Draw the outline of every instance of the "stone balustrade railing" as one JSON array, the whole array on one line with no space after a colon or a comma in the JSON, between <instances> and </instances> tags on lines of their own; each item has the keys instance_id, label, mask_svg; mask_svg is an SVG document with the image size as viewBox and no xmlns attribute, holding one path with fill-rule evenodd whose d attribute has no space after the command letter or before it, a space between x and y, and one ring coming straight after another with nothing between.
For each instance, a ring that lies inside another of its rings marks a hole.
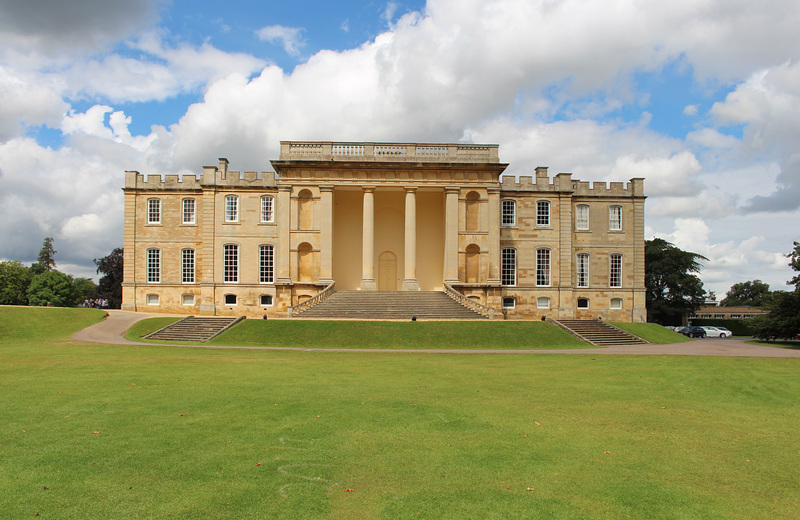
<instances>
[{"instance_id":1,"label":"stone balustrade railing","mask_svg":"<svg viewBox=\"0 0 800 520\"><path fill-rule=\"evenodd\" d=\"M499 163L498 152L499 145L456 144L391 143L357 142L315 142L281 141L280 161L295 160L362 161L453 162L474 163L472 162Z\"/></svg>"},{"instance_id":2,"label":"stone balustrade railing","mask_svg":"<svg viewBox=\"0 0 800 520\"><path fill-rule=\"evenodd\" d=\"M470 299L456 290L448 284L444 283L443 285L445 294L456 301L469 309L490 319L494 319L494 309L490 307L481 304L475 301Z\"/></svg>"},{"instance_id":3,"label":"stone balustrade railing","mask_svg":"<svg viewBox=\"0 0 800 520\"><path fill-rule=\"evenodd\" d=\"M306 310L323 301L335 292L334 285L335 287L335 281L327 286L320 292L308 299L294 306L289 307L288 312L288 317L290 318L305 310Z\"/></svg>"}]
</instances>

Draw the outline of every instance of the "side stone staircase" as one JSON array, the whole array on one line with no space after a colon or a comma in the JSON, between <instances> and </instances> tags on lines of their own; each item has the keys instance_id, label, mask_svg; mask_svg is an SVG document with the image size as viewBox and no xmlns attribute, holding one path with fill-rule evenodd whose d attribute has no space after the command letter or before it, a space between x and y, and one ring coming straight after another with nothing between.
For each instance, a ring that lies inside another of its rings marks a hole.
<instances>
[{"instance_id":1,"label":"side stone staircase","mask_svg":"<svg viewBox=\"0 0 800 520\"><path fill-rule=\"evenodd\" d=\"M199 317L189 316L143 337L147 339L177 341L204 342L209 340L218 335L228 328L234 325L245 318L243 317Z\"/></svg>"},{"instance_id":2,"label":"side stone staircase","mask_svg":"<svg viewBox=\"0 0 800 520\"><path fill-rule=\"evenodd\" d=\"M590 344L599 346L618 345L647 344L650 343L639 337L603 321L595 320L549 320L574 335Z\"/></svg>"},{"instance_id":3,"label":"side stone staircase","mask_svg":"<svg viewBox=\"0 0 800 520\"><path fill-rule=\"evenodd\" d=\"M350 319L373 320L411 320L413 316L420 320L477 320L487 318L465 307L442 292L434 291L337 291L323 301L297 314L295 318L312 319Z\"/></svg>"}]
</instances>

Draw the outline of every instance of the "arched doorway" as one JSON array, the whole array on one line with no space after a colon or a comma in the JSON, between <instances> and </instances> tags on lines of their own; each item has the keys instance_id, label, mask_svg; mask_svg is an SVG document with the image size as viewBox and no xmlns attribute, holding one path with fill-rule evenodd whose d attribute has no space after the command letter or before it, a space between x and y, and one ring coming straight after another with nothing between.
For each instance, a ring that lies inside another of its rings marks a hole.
<instances>
[{"instance_id":1,"label":"arched doorway","mask_svg":"<svg viewBox=\"0 0 800 520\"><path fill-rule=\"evenodd\" d=\"M397 257L392 251L384 251L379 255L378 268L378 278L377 282L378 290L389 291L393 291L397 290Z\"/></svg>"}]
</instances>

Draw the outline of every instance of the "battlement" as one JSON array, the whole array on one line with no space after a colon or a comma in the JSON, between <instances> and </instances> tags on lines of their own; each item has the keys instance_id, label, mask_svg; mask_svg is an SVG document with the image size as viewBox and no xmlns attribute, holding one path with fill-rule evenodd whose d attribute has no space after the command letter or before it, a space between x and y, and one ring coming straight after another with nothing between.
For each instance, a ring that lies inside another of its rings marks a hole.
<instances>
[{"instance_id":1,"label":"battlement","mask_svg":"<svg viewBox=\"0 0 800 520\"><path fill-rule=\"evenodd\" d=\"M253 187L276 187L276 180L274 172L262 172L260 176L258 172L252 171L239 172L228 169L228 160L221 157L219 166L205 166L199 179L195 174L185 174L181 175L175 174L150 174L144 175L136 171L125 171L125 189L154 190L201 190L205 186L236 187L242 188Z\"/></svg>"},{"instance_id":2,"label":"battlement","mask_svg":"<svg viewBox=\"0 0 800 520\"><path fill-rule=\"evenodd\" d=\"M610 186L605 182L588 182L571 179L571 173L560 173L551 179L548 175L548 167L537 167L535 177L529 176L520 176L518 180L510 176L502 177L501 190L506 191L541 192L569 192L576 196L632 197L636 196L644 197L643 178L633 178L628 183L620 182L611 182Z\"/></svg>"},{"instance_id":3,"label":"battlement","mask_svg":"<svg viewBox=\"0 0 800 520\"><path fill-rule=\"evenodd\" d=\"M349 161L372 162L428 162L451 163L499 163L498 145L423 143L386 143L364 142L307 142L281 141L280 161Z\"/></svg>"}]
</instances>

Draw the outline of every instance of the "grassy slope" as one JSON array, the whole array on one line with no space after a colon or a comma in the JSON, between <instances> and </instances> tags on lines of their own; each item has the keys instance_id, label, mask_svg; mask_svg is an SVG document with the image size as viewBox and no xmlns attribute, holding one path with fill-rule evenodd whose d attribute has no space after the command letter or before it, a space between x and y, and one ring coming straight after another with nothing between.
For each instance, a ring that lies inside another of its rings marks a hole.
<instances>
[{"instance_id":1,"label":"grassy slope","mask_svg":"<svg viewBox=\"0 0 800 520\"><path fill-rule=\"evenodd\" d=\"M686 342L692 339L672 331L660 325L652 323L632 323L614 322L613 325L645 339L651 343L656 344L665 344Z\"/></svg>"},{"instance_id":2,"label":"grassy slope","mask_svg":"<svg viewBox=\"0 0 800 520\"><path fill-rule=\"evenodd\" d=\"M282 347L375 349L380 348L421 349L552 349L587 348L587 344L566 333L552 324L540 322L483 322L479 321L457 322L382 322L358 321L245 320L204 345L277 346ZM165 326L171 318L156 318L142 321L125 336L138 340L141 336Z\"/></svg>"},{"instance_id":3,"label":"grassy slope","mask_svg":"<svg viewBox=\"0 0 800 520\"><path fill-rule=\"evenodd\" d=\"M4 334L0 338L0 397L0 508L5 517L80 518L454 518L734 518L796 518L800 509L800 470L793 455L800 418L796 411L799 360L657 356L526 356L324 353L100 346L28 338L26 333ZM77 316L49 314L28 322L61 338L76 328Z\"/></svg>"}]
</instances>

